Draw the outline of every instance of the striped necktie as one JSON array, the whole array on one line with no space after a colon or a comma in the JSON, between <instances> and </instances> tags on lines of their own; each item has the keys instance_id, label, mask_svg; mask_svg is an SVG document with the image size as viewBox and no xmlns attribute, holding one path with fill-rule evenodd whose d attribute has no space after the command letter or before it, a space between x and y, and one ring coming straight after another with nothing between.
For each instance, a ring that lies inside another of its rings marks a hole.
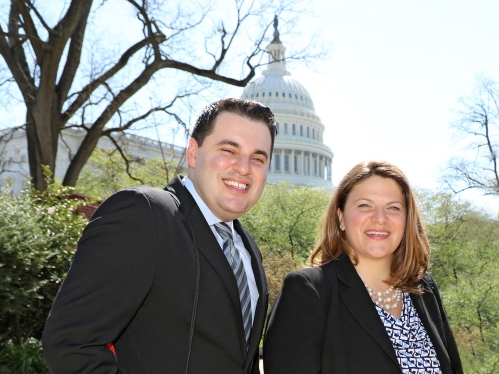
<instances>
[{"instance_id":1,"label":"striped necktie","mask_svg":"<svg viewBox=\"0 0 499 374\"><path fill-rule=\"evenodd\" d=\"M221 222L214 225L216 230L223 239L223 251L231 267L236 279L238 288L241 305L244 328L245 336L248 348L249 339L252 327L252 322L251 301L248 283L242 260L238 251L235 247L233 240L232 231L230 227L225 222Z\"/></svg>"}]
</instances>

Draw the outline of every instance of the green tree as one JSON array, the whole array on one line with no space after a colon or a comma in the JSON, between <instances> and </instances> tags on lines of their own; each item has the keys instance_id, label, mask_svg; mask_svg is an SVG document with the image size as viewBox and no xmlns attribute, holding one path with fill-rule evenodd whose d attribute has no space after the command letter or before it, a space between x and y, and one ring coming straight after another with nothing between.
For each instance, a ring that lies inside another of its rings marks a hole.
<instances>
[{"instance_id":1,"label":"green tree","mask_svg":"<svg viewBox=\"0 0 499 374\"><path fill-rule=\"evenodd\" d=\"M467 202L456 201L451 194L422 191L420 195L420 203L432 248L432 266L430 270L439 284L443 297L443 301L459 346L466 373L496 373L499 369L499 311L497 307L499 303L499 222Z\"/></svg>"},{"instance_id":2,"label":"green tree","mask_svg":"<svg viewBox=\"0 0 499 374\"><path fill-rule=\"evenodd\" d=\"M96 149L83 170L76 186L77 191L93 198L104 199L121 189L140 184L155 187L162 188L178 173L186 172L178 168L178 164L171 160L163 160L159 158L151 159L132 159L126 154L118 154L118 152L105 150ZM129 161L124 163L123 158Z\"/></svg>"},{"instance_id":3,"label":"green tree","mask_svg":"<svg viewBox=\"0 0 499 374\"><path fill-rule=\"evenodd\" d=\"M284 183L267 185L259 202L247 213L241 219L244 226L255 239L262 253L270 290L270 306L280 291L284 277L288 273L304 265L310 255L319 234L320 223L329 202L330 194L322 190L304 186L296 186Z\"/></svg>"},{"instance_id":4,"label":"green tree","mask_svg":"<svg viewBox=\"0 0 499 374\"><path fill-rule=\"evenodd\" d=\"M77 208L83 204L81 200L72 199L70 190L49 183L49 188L42 194L28 188L20 195L13 195L7 185L0 190L0 263L1 274L0 281L0 345L10 339L17 344L25 342L32 337L40 339L45 321L60 285L71 263L81 232L87 221L82 215L77 213Z\"/></svg>"}]
</instances>

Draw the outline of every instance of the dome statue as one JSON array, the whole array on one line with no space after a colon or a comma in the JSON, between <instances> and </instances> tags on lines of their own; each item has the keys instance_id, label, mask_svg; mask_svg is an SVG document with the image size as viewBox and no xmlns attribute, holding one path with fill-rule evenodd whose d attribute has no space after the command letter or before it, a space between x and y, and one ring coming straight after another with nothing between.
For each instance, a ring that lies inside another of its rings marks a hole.
<instances>
[{"instance_id":1,"label":"dome statue","mask_svg":"<svg viewBox=\"0 0 499 374\"><path fill-rule=\"evenodd\" d=\"M277 16L274 20L274 38L267 48L269 59L267 66L260 76L250 82L243 92L241 98L254 100L270 107L274 113L278 128L278 134L275 140L274 152L267 180L270 183L287 182L297 185L305 185L324 188L333 191L332 178L332 162L333 154L330 148L323 143L323 135L325 128L315 110L311 96L302 84L292 77L286 67L284 59L286 49L280 40L277 25Z\"/></svg>"}]
</instances>

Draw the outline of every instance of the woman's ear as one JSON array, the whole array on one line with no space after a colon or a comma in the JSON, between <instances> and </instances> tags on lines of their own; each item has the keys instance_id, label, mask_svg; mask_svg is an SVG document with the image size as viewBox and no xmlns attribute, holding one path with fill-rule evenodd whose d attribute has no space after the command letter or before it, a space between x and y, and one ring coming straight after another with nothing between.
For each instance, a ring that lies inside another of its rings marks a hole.
<instances>
[{"instance_id":1,"label":"woman's ear","mask_svg":"<svg viewBox=\"0 0 499 374\"><path fill-rule=\"evenodd\" d=\"M340 224L340 230L344 231L345 230L344 221L343 213L339 207L337 210L337 213Z\"/></svg>"}]
</instances>

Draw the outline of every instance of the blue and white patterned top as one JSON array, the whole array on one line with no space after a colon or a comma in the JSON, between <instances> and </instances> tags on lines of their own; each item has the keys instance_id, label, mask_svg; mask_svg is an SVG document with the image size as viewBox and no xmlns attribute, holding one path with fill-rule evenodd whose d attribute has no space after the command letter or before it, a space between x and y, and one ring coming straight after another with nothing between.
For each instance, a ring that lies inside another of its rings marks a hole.
<instances>
[{"instance_id":1,"label":"blue and white patterned top","mask_svg":"<svg viewBox=\"0 0 499 374\"><path fill-rule=\"evenodd\" d=\"M399 319L379 307L375 305L382 322L392 343L397 358L403 374L442 374L438 358L432 343L420 319L408 293L403 292L403 305L401 315Z\"/></svg>"}]
</instances>

